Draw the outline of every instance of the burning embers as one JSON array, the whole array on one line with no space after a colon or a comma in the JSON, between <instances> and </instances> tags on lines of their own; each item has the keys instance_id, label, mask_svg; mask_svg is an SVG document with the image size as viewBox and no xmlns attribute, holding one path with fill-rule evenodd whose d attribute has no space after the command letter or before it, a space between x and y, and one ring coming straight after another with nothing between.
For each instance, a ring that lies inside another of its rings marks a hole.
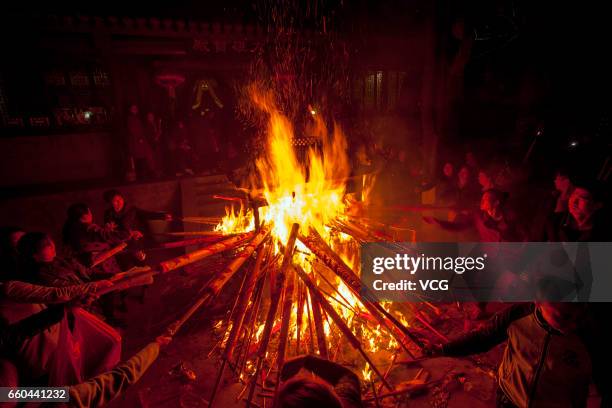
<instances>
[{"instance_id":1,"label":"burning embers","mask_svg":"<svg viewBox=\"0 0 612 408\"><path fill-rule=\"evenodd\" d=\"M230 210L215 229L227 235L254 231L259 217L260 229L239 257L250 256L255 250L257 255L246 274L230 318L221 324L224 328L222 364L211 400L212 405L226 366L230 366L245 386L240 396L250 405L256 396L266 398L273 394L281 367L286 358L305 353L314 353L333 360L351 361L366 382L375 381L392 391L391 385L372 359L372 353L385 354L388 362L393 353L403 350L410 354L409 344L420 343L406 328L407 320L400 312L390 312L388 306L360 296L361 286L358 273L359 242L376 238L366 227L356 225L355 220L347 214L348 204L345 198L345 184L349 174L346 139L336 125L330 134L319 114L312 116L312 131L320 140L320 149L309 148L305 165L297 159L292 143L294 135L290 121L278 111L269 95L252 90L253 102L269 116L265 154L256 161L258 175L253 181L266 205L254 210Z\"/></svg>"}]
</instances>

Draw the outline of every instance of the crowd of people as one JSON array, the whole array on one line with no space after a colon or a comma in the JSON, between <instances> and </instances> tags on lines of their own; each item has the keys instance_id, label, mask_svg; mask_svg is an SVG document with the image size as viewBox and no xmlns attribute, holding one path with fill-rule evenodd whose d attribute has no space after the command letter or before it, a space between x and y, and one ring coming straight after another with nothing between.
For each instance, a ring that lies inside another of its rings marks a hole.
<instances>
[{"instance_id":1,"label":"crowd of people","mask_svg":"<svg viewBox=\"0 0 612 408\"><path fill-rule=\"evenodd\" d=\"M464 231L471 230L476 233L474 241L489 242L521 242L525 241L546 242L607 242L611 239L609 209L605 206L604 184L592 178L576 175L563 168L557 170L551 183L551 194L536 206L529 202L520 203L512 200L512 186L504 179L502 174L490 170L471 168L466 164L461 167L454 179L452 163L444 164L443 177L439 184L438 199L440 203L449 204L454 210L451 219L443 220L428 216L425 221L450 231ZM533 223L534 218L539 217L542 221ZM537 195L533 194L532 199L538 200ZM525 211L525 207L531 207L530 211Z\"/></svg>"},{"instance_id":2,"label":"crowd of people","mask_svg":"<svg viewBox=\"0 0 612 408\"><path fill-rule=\"evenodd\" d=\"M152 219L172 220L171 214L163 212L150 212L127 204L124 196L118 190L108 190L103 197L107 204L103 223L95 223L88 205L76 202L68 207L62 234L62 250L59 255L54 240L46 232L24 231L17 227L6 227L2 229L0 301L0 317L2 330L0 386L70 386L70 405L84 407L102 406L139 378L157 356L161 347L169 343L170 337L165 332L127 361L120 363L122 338L118 327L123 326L114 313L125 306L125 292L107 294L100 298L104 290L113 286L112 278L119 272L144 265L146 255L142 250L145 222ZM113 256L105 256L123 244L130 250Z\"/></svg>"},{"instance_id":3,"label":"crowd of people","mask_svg":"<svg viewBox=\"0 0 612 408\"><path fill-rule=\"evenodd\" d=\"M529 175L521 174L519 166L495 163L480 165L473 152L468 151L462 161L443 161L438 174L428 175L424 168L423 160L416 157L409 159L404 149L386 151L375 146L369 149L358 149L354 155L354 175L373 174L376 178L374 189L378 190L370 203L377 208L382 208L391 214L401 212L415 214L430 213L437 209L437 216L422 216L421 221L435 226L441 231L454 232L452 241L465 242L569 242L586 241L607 242L611 237L611 219L605 182L562 165L551 174L547 185L530 182ZM423 205L425 193L436 197L427 206ZM417 224L413 217L410 222Z\"/></svg>"},{"instance_id":4,"label":"crowd of people","mask_svg":"<svg viewBox=\"0 0 612 408\"><path fill-rule=\"evenodd\" d=\"M414 213L433 212L437 214L420 217L426 226L418 234L429 228L429 237L436 241L474 242L610 242L612 235L610 214L604 181L561 167L555 171L545 194L537 183L513 180L513 170L507 165L480 166L472 152L467 152L462 163L443 162L439 177L423 177L424 172L406 165L405 153L378 152L380 163L363 157L356 161L381 178L388 177L387 195L382 204L389 210L400 209ZM458 336L443 344L431 344L425 351L433 357L440 356L461 357L485 352L502 343L506 344L497 375L498 386L496 405L503 408L548 406L555 407L586 406L590 383L595 384L601 398L601 407L610 405L609 384L606 372L611 360L607 344L609 340L603 328L610 308L608 303L562 303L549 301L556 289L538 287L537 302L510 305L492 316L487 311L487 302L477 302L461 305L470 319L483 322L477 329ZM428 206L421 205L421 193L435 192L435 200Z\"/></svg>"},{"instance_id":5,"label":"crowd of people","mask_svg":"<svg viewBox=\"0 0 612 408\"><path fill-rule=\"evenodd\" d=\"M87 204L77 202L68 207L62 234L62 250L60 256L52 238L46 232L24 231L13 226L2 229L0 304L1 331L0 349L0 386L38 385L69 386L72 405L83 407L103 406L140 378L157 357L160 349L171 341L170 333L165 332L125 362L120 362L122 341L116 311L126 307L124 295L105 292L118 272L147 264L143 243L147 220L172 220L170 213L146 211L129 205L118 190L108 190L103 197L107 205L103 221L97 224ZM606 313L604 306L542 302L514 305L491 317L486 324L445 344L432 344L424 351L431 356L459 356L486 351L505 340L507 344L499 369L497 405L501 407L548 406L584 406L591 381L596 383L605 403L608 399L604 369L610 358L604 347L601 319ZM404 153L398 152L396 165L389 167L394 179L411 183L403 199L415 200L418 193L435 188L437 207L449 209L447 218L423 217L424 222L440 229L460 234L457 241L505 242L538 241L611 241L605 200L596 181L576 177L565 169L559 169L551 183L552 194L549 202L537 204L546 214L539 228L531 228L512 207L512 191L507 191L507 170L479 167L472 153L467 154L464 164L443 163L439 180L426 180L417 167L411 168ZM312 356L303 356L288 361L281 373L282 384L276 397L278 407L362 407L359 379L352 371L335 363ZM146 147L144 156L138 158L145 167L151 163L151 150ZM106 257L106 253L123 244L131 250ZM486 318L486 304L479 304L474 319ZM316 378L297 375L304 370L314 373ZM149 119L148 126L155 126L154 118ZM361 157L360 162L367 164L368 158Z\"/></svg>"},{"instance_id":6,"label":"crowd of people","mask_svg":"<svg viewBox=\"0 0 612 408\"><path fill-rule=\"evenodd\" d=\"M132 104L129 108L125 122L124 130L127 158L127 177L128 181L158 179L164 177L192 176L197 173L202 174L218 171L231 171L235 165L235 159L240 153L239 148L233 143L232 138L224 138L219 119L215 116L215 112L208 112L205 117L192 113L186 116L172 120L164 120L151 111L146 112L144 118L138 105Z\"/></svg>"}]
</instances>

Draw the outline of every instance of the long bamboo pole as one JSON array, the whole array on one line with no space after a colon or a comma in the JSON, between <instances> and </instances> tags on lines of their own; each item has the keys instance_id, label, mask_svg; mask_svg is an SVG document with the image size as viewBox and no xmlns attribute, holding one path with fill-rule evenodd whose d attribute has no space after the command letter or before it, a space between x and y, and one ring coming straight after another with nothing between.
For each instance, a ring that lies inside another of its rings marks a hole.
<instances>
[{"instance_id":1,"label":"long bamboo pole","mask_svg":"<svg viewBox=\"0 0 612 408\"><path fill-rule=\"evenodd\" d=\"M170 242L163 243L159 244L159 247L154 249L166 249L183 247L204 244L219 241L222 239L227 239L228 238L221 235L215 236L209 236L198 238L189 239Z\"/></svg>"},{"instance_id":2,"label":"long bamboo pole","mask_svg":"<svg viewBox=\"0 0 612 408\"><path fill-rule=\"evenodd\" d=\"M313 318L317 339L317 343L320 356L325 359L329 359L329 357L323 323L321 309L317 296L309 288L312 310Z\"/></svg>"},{"instance_id":3,"label":"long bamboo pole","mask_svg":"<svg viewBox=\"0 0 612 408\"><path fill-rule=\"evenodd\" d=\"M106 251L97 254L92 261L91 266L92 268L101 264L126 248L127 248L128 244L124 242Z\"/></svg>"},{"instance_id":4,"label":"long bamboo pole","mask_svg":"<svg viewBox=\"0 0 612 408\"><path fill-rule=\"evenodd\" d=\"M309 289L311 294L315 297L322 308L334 322L353 348L359 352L367 363L381 380L385 387L392 391L393 391L393 387L389 384L382 374L373 363L361 345L360 341L355 336L336 311L318 291L316 285L299 265L294 265L294 269L300 278Z\"/></svg>"},{"instance_id":5,"label":"long bamboo pole","mask_svg":"<svg viewBox=\"0 0 612 408\"><path fill-rule=\"evenodd\" d=\"M249 271L243 286L244 292L239 294L237 307L234 316L235 316L222 356L222 364L219 370L212 393L209 400L209 407L214 406L215 398L228 361L232 358L237 339L243 324L246 310L255 288L255 283L260 276L261 266L264 254L264 250L260 250L257 255L254 267Z\"/></svg>"},{"instance_id":6,"label":"long bamboo pole","mask_svg":"<svg viewBox=\"0 0 612 408\"><path fill-rule=\"evenodd\" d=\"M208 217L188 216L180 218L182 217L176 218L179 220L183 222L203 223L214 224L218 224L222 219L222 217L215 216L211 217Z\"/></svg>"},{"instance_id":7,"label":"long bamboo pole","mask_svg":"<svg viewBox=\"0 0 612 408\"><path fill-rule=\"evenodd\" d=\"M367 288L364 287L356 273L336 254L332 250L318 234L313 228L307 237L300 233L299 237L300 241L320 259L324 264L341 278L349 288L359 297L363 304L370 313L382 326L387 328L390 333L409 354L410 352L403 343L403 339L396 331L389 327L387 320L381 314L381 310L384 310L375 300L373 295L368 292L365 299L363 293ZM407 336L412 339L416 338L409 330L395 319L387 319ZM414 343L421 348L423 343Z\"/></svg>"},{"instance_id":8,"label":"long bamboo pole","mask_svg":"<svg viewBox=\"0 0 612 408\"><path fill-rule=\"evenodd\" d=\"M132 286L142 285L144 275L154 276L159 274L168 272L198 261L207 257L236 247L244 243L253 237L256 232L250 232L234 236L201 249L172 259L161 262L158 266L151 268L147 267L145 271L141 270L129 271L124 273L118 274L122 280L111 287L103 289L98 295L101 296L110 292L123 290Z\"/></svg>"},{"instance_id":9,"label":"long bamboo pole","mask_svg":"<svg viewBox=\"0 0 612 408\"><path fill-rule=\"evenodd\" d=\"M260 231L242 252L228 264L225 268L210 281L206 285L203 289L203 294L187 311L183 316L170 326L171 333L173 336L187 320L198 310L218 295L222 288L252 254L255 250L264 240L270 231L265 229Z\"/></svg>"},{"instance_id":10,"label":"long bamboo pole","mask_svg":"<svg viewBox=\"0 0 612 408\"><path fill-rule=\"evenodd\" d=\"M309 336L309 354L315 354L314 339L313 327L312 308L312 300L307 289L305 292L306 300L308 322Z\"/></svg>"},{"instance_id":11,"label":"long bamboo pole","mask_svg":"<svg viewBox=\"0 0 612 408\"><path fill-rule=\"evenodd\" d=\"M253 302L249 310L247 320L248 322L247 327L241 346L240 353L236 359L236 376L240 379L242 379L242 373L248 360L249 355L249 351L255 331L255 327L259 313L266 276L264 274L258 283Z\"/></svg>"},{"instance_id":12,"label":"long bamboo pole","mask_svg":"<svg viewBox=\"0 0 612 408\"><path fill-rule=\"evenodd\" d=\"M237 360L238 370L237 377L242 380L242 373L246 366L250 354L251 344L255 333L255 328L261 307L264 290L264 285L266 284L266 280L272 280L275 275L276 277L276 266L278 259L273 253L273 245L271 243L265 247L265 264L264 268L265 274L258 284L258 290L256 300L255 308L251 307L249 310L248 330L241 346L241 354ZM248 383L245 388L245 391L248 387Z\"/></svg>"},{"instance_id":13,"label":"long bamboo pole","mask_svg":"<svg viewBox=\"0 0 612 408\"><path fill-rule=\"evenodd\" d=\"M288 283L285 288L285 291L283 307L281 313L282 318L281 323L281 327L279 337L277 360L277 375L275 389L277 390L280 383L280 375L282 367L284 364L287 345L289 338L289 328L291 319L292 309L294 302L295 274L290 267L287 271L287 279Z\"/></svg>"},{"instance_id":14,"label":"long bamboo pole","mask_svg":"<svg viewBox=\"0 0 612 408\"><path fill-rule=\"evenodd\" d=\"M285 247L283 260L279 271L276 277L275 288L272 294L270 306L259 346L256 370L251 381L249 392L247 399L247 408L251 407L256 385L257 385L257 379L260 374L266 354L271 335L275 317L277 312L286 277L286 272L292 261L293 252L299 229L299 225L295 222L292 226L288 241Z\"/></svg>"},{"instance_id":15,"label":"long bamboo pole","mask_svg":"<svg viewBox=\"0 0 612 408\"><path fill-rule=\"evenodd\" d=\"M304 288L303 284L298 279L297 283L298 287L297 291L298 305L296 320L296 355L300 355L301 330L303 321L303 312L305 299Z\"/></svg>"},{"instance_id":16,"label":"long bamboo pole","mask_svg":"<svg viewBox=\"0 0 612 408\"><path fill-rule=\"evenodd\" d=\"M192 252L160 263L158 269L160 272L165 273L170 271L198 261L215 254L234 248L239 245L252 238L255 234L253 231L238 235L216 243L201 249Z\"/></svg>"},{"instance_id":17,"label":"long bamboo pole","mask_svg":"<svg viewBox=\"0 0 612 408\"><path fill-rule=\"evenodd\" d=\"M159 235L170 236L180 237L187 236L205 236L222 237L225 235L221 232L217 231L180 231L176 232L167 232L159 234Z\"/></svg>"}]
</instances>

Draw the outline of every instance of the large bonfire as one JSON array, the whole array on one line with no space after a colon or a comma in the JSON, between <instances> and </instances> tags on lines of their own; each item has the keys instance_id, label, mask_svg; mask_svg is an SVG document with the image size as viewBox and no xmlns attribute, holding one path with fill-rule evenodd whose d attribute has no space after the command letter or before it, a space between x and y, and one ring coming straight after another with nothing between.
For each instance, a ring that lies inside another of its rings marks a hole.
<instances>
[{"instance_id":1,"label":"large bonfire","mask_svg":"<svg viewBox=\"0 0 612 408\"><path fill-rule=\"evenodd\" d=\"M245 385L243 395L249 406L253 400L256 387L260 387L259 397L267 398L278 383L279 368L288 357L308 352L353 365L366 381L380 381L380 386L392 387L371 357L375 353L378 361L389 360L403 350L409 353L415 339L407 329L408 319L398 310L390 311L390 305L363 298L359 275L360 243L375 238L366 227L357 224L347 212L350 206L345 189L350 172L345 135L336 124L330 132L317 111L311 111L312 128L319 143L307 149L306 160L299 161L294 148L295 133L290 120L277 109L271 94L251 87L252 102L268 116L264 153L256 161L257 174L253 176L251 192L263 205L244 209L227 208L227 214L214 229L226 235L251 233L257 235L250 243L257 256L245 277L232 315L225 321L219 321L216 327L223 331L223 363L215 391L227 363ZM264 284L269 281L269 293Z\"/></svg>"}]
</instances>

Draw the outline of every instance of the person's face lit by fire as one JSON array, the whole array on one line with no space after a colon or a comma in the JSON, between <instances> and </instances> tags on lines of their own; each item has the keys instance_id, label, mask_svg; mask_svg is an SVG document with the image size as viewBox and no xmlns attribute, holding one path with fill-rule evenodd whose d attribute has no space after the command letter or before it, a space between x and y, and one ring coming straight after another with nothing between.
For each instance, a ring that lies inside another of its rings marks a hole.
<instances>
[{"instance_id":1,"label":"person's face lit by fire","mask_svg":"<svg viewBox=\"0 0 612 408\"><path fill-rule=\"evenodd\" d=\"M135 105L131 105L129 110L132 115L137 115L139 112L139 110L138 106L134 104Z\"/></svg>"},{"instance_id":2,"label":"person's face lit by fire","mask_svg":"<svg viewBox=\"0 0 612 408\"><path fill-rule=\"evenodd\" d=\"M561 333L566 334L573 332L579 327L579 323L582 319L585 312L585 305L577 303L553 302L543 302L537 304L538 308L543 319L553 328Z\"/></svg>"},{"instance_id":3,"label":"person's face lit by fire","mask_svg":"<svg viewBox=\"0 0 612 408\"><path fill-rule=\"evenodd\" d=\"M458 183L460 188L464 188L468 184L470 175L469 170L465 166L460 169L460 170L458 174Z\"/></svg>"},{"instance_id":4,"label":"person's face lit by fire","mask_svg":"<svg viewBox=\"0 0 612 408\"><path fill-rule=\"evenodd\" d=\"M571 183L570 180L567 176L560 174L555 175L554 184L556 190L562 193L566 193L569 189L571 187Z\"/></svg>"},{"instance_id":5,"label":"person's face lit by fire","mask_svg":"<svg viewBox=\"0 0 612 408\"><path fill-rule=\"evenodd\" d=\"M572 193L569 198L568 206L570 214L579 224L583 224L589 220L597 208L596 204L591 193L585 188L577 187Z\"/></svg>"},{"instance_id":6,"label":"person's face lit by fire","mask_svg":"<svg viewBox=\"0 0 612 408\"><path fill-rule=\"evenodd\" d=\"M46 239L38 250L33 256L35 261L41 263L50 263L55 259L56 255L56 250L54 242L50 239Z\"/></svg>"},{"instance_id":7,"label":"person's face lit by fire","mask_svg":"<svg viewBox=\"0 0 612 408\"><path fill-rule=\"evenodd\" d=\"M450 178L452 177L454 173L454 169L452 164L447 162L443 167L443 173L445 177Z\"/></svg>"},{"instance_id":8,"label":"person's face lit by fire","mask_svg":"<svg viewBox=\"0 0 612 408\"><path fill-rule=\"evenodd\" d=\"M155 117L153 113L152 112L148 112L146 116L147 121L149 122L153 122L155 121Z\"/></svg>"},{"instance_id":9,"label":"person's face lit by fire","mask_svg":"<svg viewBox=\"0 0 612 408\"><path fill-rule=\"evenodd\" d=\"M88 209L87 212L80 217L80 221L84 224L91 224L93 221L93 216L90 209Z\"/></svg>"},{"instance_id":10,"label":"person's face lit by fire","mask_svg":"<svg viewBox=\"0 0 612 408\"><path fill-rule=\"evenodd\" d=\"M501 205L500 201L495 194L491 193L484 193L482 197L480 206L481 210L487 214L487 215L493 219L498 220L502 217L501 210Z\"/></svg>"},{"instance_id":11,"label":"person's face lit by fire","mask_svg":"<svg viewBox=\"0 0 612 408\"><path fill-rule=\"evenodd\" d=\"M121 212L124 207L125 201L124 203L124 198L120 195L116 195L111 199L111 204L113 208L113 210L117 213Z\"/></svg>"}]
</instances>

